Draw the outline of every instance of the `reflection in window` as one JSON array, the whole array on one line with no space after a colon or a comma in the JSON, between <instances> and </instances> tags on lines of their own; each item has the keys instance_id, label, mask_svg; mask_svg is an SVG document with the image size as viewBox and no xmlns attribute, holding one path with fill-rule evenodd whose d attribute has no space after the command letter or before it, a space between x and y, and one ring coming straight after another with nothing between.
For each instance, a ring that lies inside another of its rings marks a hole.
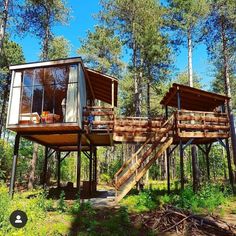
<instances>
[{"instance_id":1,"label":"reflection in window","mask_svg":"<svg viewBox=\"0 0 236 236\"><path fill-rule=\"evenodd\" d=\"M26 86L32 86L33 84L34 74L34 70L30 69L32 70L26 70L24 71L23 80L23 85Z\"/></svg>"},{"instance_id":2,"label":"reflection in window","mask_svg":"<svg viewBox=\"0 0 236 236\"><path fill-rule=\"evenodd\" d=\"M67 84L57 84L55 87L55 114L60 114L60 117L59 122L63 122L64 119L63 118L65 115L65 110L63 110L65 103L67 91ZM76 104L75 102L74 106Z\"/></svg>"},{"instance_id":3,"label":"reflection in window","mask_svg":"<svg viewBox=\"0 0 236 236\"><path fill-rule=\"evenodd\" d=\"M36 112L39 114L41 114L42 110L43 96L43 86L36 86L34 87L33 96L33 100L32 111L33 113Z\"/></svg>"},{"instance_id":4,"label":"reflection in window","mask_svg":"<svg viewBox=\"0 0 236 236\"><path fill-rule=\"evenodd\" d=\"M29 113L31 112L31 108L32 94L32 87L24 87L23 90L22 98L21 107L21 113Z\"/></svg>"},{"instance_id":5,"label":"reflection in window","mask_svg":"<svg viewBox=\"0 0 236 236\"><path fill-rule=\"evenodd\" d=\"M30 69L24 70L23 77L22 101L20 113L20 118L21 124L35 123L44 123L67 122L76 122L77 104L77 66L68 65L64 66Z\"/></svg>"},{"instance_id":6,"label":"reflection in window","mask_svg":"<svg viewBox=\"0 0 236 236\"><path fill-rule=\"evenodd\" d=\"M34 85L43 85L44 83L44 69L42 68L38 68L40 69L34 69L35 73L34 78Z\"/></svg>"},{"instance_id":7,"label":"reflection in window","mask_svg":"<svg viewBox=\"0 0 236 236\"><path fill-rule=\"evenodd\" d=\"M54 102L53 103L54 97L54 87L56 86L52 85L44 85L44 102L43 111L46 111L52 113L54 112L53 106Z\"/></svg>"}]
</instances>

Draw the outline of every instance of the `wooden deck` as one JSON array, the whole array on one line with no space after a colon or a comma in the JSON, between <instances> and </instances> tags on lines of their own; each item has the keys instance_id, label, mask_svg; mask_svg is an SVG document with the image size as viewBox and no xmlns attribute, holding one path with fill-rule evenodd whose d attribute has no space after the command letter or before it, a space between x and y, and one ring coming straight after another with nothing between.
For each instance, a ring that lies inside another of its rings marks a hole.
<instances>
[{"instance_id":1,"label":"wooden deck","mask_svg":"<svg viewBox=\"0 0 236 236\"><path fill-rule=\"evenodd\" d=\"M166 130L162 127L166 120L164 117L157 117L153 119L142 117L116 117L113 108L109 107L85 107L83 114L83 124L80 128L77 123L61 123L47 124L21 125L9 126L8 129L19 133L26 138L32 141L35 141L43 145L56 148L63 150L76 150L77 140L78 142L78 134L82 135L82 146L87 146L91 143L96 146L111 146L115 143L120 143L124 142L129 143L145 143L148 139L151 144L155 140L150 138L152 135L159 136ZM173 140L173 144L178 144L181 138L183 143L187 143L190 139L194 139L192 143L199 144L203 144L215 142L219 139L224 139L229 137L229 131L230 129L228 117L226 113L222 113L199 111L180 110L173 113L174 121L172 129L169 132ZM94 120L91 125L89 124L88 117L92 115Z\"/></svg>"}]
</instances>

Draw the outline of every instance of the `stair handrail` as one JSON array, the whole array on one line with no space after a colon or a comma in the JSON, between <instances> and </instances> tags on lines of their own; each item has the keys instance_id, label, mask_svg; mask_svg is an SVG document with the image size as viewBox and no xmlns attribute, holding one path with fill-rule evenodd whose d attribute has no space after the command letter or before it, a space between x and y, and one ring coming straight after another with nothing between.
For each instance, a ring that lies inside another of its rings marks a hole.
<instances>
[{"instance_id":1,"label":"stair handrail","mask_svg":"<svg viewBox=\"0 0 236 236\"><path fill-rule=\"evenodd\" d=\"M116 173L114 176L116 178L118 177L123 170L123 169L127 167L132 160L137 157L137 156L152 139L154 135L155 138L156 134L157 133L152 133L152 134L145 142L132 156L132 157L127 160ZM170 118L166 120L160 128L164 128L165 126L171 122L171 120L175 120L174 119L175 114L173 114L169 117Z\"/></svg>"}]
</instances>

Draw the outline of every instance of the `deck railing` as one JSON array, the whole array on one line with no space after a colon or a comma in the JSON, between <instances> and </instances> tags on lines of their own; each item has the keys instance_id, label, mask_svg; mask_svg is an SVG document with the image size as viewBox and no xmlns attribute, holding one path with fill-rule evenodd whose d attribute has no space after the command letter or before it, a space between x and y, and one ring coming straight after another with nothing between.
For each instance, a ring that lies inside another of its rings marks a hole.
<instances>
[{"instance_id":1,"label":"deck railing","mask_svg":"<svg viewBox=\"0 0 236 236\"><path fill-rule=\"evenodd\" d=\"M230 130L228 115L225 113L209 112L197 111L181 110L176 113L176 123L177 133L179 137L191 137L202 138L206 137L207 138L228 138L229 136L229 128Z\"/></svg>"},{"instance_id":2,"label":"deck railing","mask_svg":"<svg viewBox=\"0 0 236 236\"><path fill-rule=\"evenodd\" d=\"M87 107L83 107L83 129L88 129L91 131L104 131L113 132L114 126L114 108L109 107L95 106L85 106ZM93 121L91 122L89 122L90 117L88 116L92 116Z\"/></svg>"},{"instance_id":3,"label":"deck railing","mask_svg":"<svg viewBox=\"0 0 236 236\"><path fill-rule=\"evenodd\" d=\"M164 117L158 117L151 119L150 119L146 117L119 117L115 119L114 128L114 136L113 136L116 141L131 141L129 142L136 141L145 142L147 138L149 138L151 134L156 133L161 133L162 131L161 127L162 125L165 121Z\"/></svg>"}]
</instances>

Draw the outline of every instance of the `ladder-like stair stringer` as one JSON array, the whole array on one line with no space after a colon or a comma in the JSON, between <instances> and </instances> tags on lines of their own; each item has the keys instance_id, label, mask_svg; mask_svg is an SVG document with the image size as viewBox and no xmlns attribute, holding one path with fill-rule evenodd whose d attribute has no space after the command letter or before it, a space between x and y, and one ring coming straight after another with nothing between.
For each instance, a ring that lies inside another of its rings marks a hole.
<instances>
[{"instance_id":1,"label":"ladder-like stair stringer","mask_svg":"<svg viewBox=\"0 0 236 236\"><path fill-rule=\"evenodd\" d=\"M161 127L162 132L157 132L156 134L152 134L142 146L125 162L115 175L116 200L116 202L119 202L136 184L145 174L147 171L156 160L156 159L160 157L173 142L173 138L171 133L173 129L174 121L174 116L171 116Z\"/></svg>"}]
</instances>

